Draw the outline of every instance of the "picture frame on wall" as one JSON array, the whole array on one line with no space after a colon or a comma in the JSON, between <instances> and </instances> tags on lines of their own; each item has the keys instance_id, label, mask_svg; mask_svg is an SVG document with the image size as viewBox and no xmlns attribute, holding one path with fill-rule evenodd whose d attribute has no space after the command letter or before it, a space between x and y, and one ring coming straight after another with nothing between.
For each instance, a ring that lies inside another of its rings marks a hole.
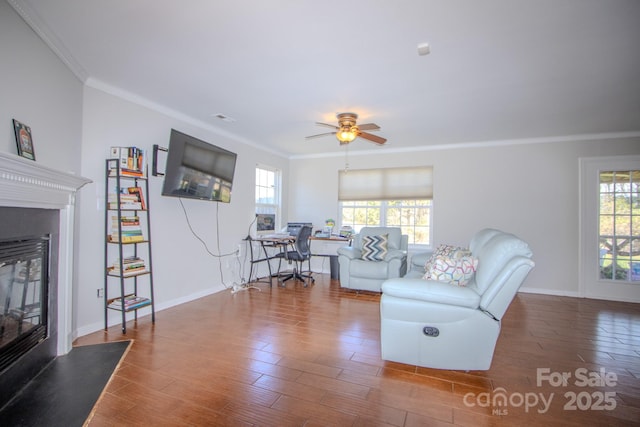
<instances>
[{"instance_id":1,"label":"picture frame on wall","mask_svg":"<svg viewBox=\"0 0 640 427\"><path fill-rule=\"evenodd\" d=\"M22 123L15 119L13 119L14 128L18 155L26 158L35 161L35 156L32 136L30 127Z\"/></svg>"}]
</instances>

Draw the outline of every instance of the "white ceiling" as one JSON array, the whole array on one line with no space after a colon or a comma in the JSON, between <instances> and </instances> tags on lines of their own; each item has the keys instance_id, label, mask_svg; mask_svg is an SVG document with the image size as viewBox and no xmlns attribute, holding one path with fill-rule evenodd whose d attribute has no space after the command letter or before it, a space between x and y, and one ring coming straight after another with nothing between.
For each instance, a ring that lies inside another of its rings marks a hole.
<instances>
[{"instance_id":1,"label":"white ceiling","mask_svg":"<svg viewBox=\"0 0 640 427\"><path fill-rule=\"evenodd\" d=\"M335 123L335 113L349 111L360 114L359 123L373 122L382 127L376 134L389 139L383 148L359 138L351 144L351 150L385 150L509 140L562 140L569 136L599 134L640 135L640 1L636 0L314 0L108 0L8 0L84 82L97 87L110 87L187 116L241 140L290 156L336 152L341 148L333 136L306 141L304 137L328 131L314 122ZM428 42L432 54L419 57L416 45ZM221 113L237 120L229 124L211 116Z\"/></svg>"}]
</instances>

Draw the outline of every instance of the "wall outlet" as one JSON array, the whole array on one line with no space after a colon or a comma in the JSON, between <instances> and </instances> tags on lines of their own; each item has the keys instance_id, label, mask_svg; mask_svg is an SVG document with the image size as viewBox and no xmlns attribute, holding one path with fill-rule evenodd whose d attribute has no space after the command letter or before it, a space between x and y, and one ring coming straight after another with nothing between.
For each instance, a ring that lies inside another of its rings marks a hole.
<instances>
[{"instance_id":1,"label":"wall outlet","mask_svg":"<svg viewBox=\"0 0 640 427\"><path fill-rule=\"evenodd\" d=\"M98 288L97 291L97 298L103 298L104 296L104 288Z\"/></svg>"}]
</instances>

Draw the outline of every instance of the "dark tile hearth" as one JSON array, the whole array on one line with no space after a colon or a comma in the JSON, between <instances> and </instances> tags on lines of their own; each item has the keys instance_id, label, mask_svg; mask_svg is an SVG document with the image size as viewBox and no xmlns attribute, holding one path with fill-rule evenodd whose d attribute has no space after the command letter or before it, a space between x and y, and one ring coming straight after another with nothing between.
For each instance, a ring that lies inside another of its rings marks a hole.
<instances>
[{"instance_id":1,"label":"dark tile hearth","mask_svg":"<svg viewBox=\"0 0 640 427\"><path fill-rule=\"evenodd\" d=\"M63 427L82 426L96 403L129 345L131 341L119 341L115 342L74 347L70 353L56 358L0 411L0 426L46 426L50 427L59 426Z\"/></svg>"}]
</instances>

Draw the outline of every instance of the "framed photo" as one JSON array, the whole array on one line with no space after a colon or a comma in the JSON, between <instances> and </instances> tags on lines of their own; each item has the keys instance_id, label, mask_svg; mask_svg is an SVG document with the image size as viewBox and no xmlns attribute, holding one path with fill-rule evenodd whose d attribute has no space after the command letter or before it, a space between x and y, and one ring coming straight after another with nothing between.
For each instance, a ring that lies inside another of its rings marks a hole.
<instances>
[{"instance_id":1,"label":"framed photo","mask_svg":"<svg viewBox=\"0 0 640 427\"><path fill-rule=\"evenodd\" d=\"M30 127L20 122L15 119L13 119L14 128L17 147L18 155L35 161L35 156L31 131Z\"/></svg>"}]
</instances>

